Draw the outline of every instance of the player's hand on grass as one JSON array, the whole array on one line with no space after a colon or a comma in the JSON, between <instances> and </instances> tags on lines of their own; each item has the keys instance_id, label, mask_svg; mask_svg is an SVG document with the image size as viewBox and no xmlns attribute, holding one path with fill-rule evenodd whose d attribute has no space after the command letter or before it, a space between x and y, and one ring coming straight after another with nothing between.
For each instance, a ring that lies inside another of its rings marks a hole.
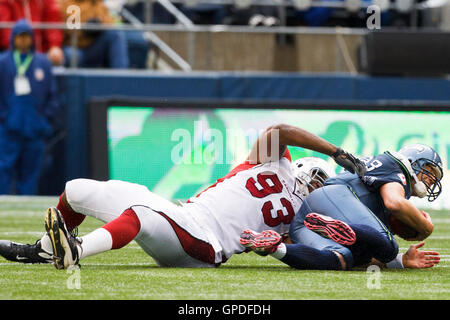
<instances>
[{"instance_id":1,"label":"player's hand on grass","mask_svg":"<svg viewBox=\"0 0 450 320\"><path fill-rule=\"evenodd\" d=\"M356 173L359 177L363 177L365 175L366 171L366 167L365 163L360 160L350 153L347 152L340 148L337 148L337 151L333 154L331 156L335 161L336 163L344 168L348 171L352 173Z\"/></svg>"},{"instance_id":2,"label":"player's hand on grass","mask_svg":"<svg viewBox=\"0 0 450 320\"><path fill-rule=\"evenodd\" d=\"M424 241L419 243L414 245L411 245L407 252L403 256L403 264L404 268L411 268L415 269L430 268L439 263L440 259L439 253L435 251L422 251L418 249L425 245Z\"/></svg>"}]
</instances>

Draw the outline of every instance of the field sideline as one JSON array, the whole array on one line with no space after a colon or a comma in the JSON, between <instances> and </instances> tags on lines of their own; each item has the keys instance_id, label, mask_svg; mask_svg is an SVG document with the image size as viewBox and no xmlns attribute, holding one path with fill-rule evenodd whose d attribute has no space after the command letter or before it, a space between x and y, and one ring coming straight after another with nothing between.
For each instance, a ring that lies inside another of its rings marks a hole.
<instances>
[{"instance_id":1,"label":"field sideline","mask_svg":"<svg viewBox=\"0 0 450 320\"><path fill-rule=\"evenodd\" d=\"M374 299L379 300L396 299L450 300L450 216L447 212L435 211L431 213L436 229L424 248L439 251L441 255L441 263L432 269L418 270L381 270L377 283L373 273L362 270L342 272L326 271L304 271L294 270L270 257L260 257L253 253L237 255L231 258L227 263L216 269L197 269L159 268L148 255L134 242L122 249L91 257L82 261L81 270L57 270L51 265L23 265L9 262L0 257L0 300L61 299L83 299L108 300L112 299L183 300L283 300L343 299L347 300ZM20 242L34 243L44 233L43 220L46 207L57 205L57 197L18 197L0 196L0 239L8 239ZM100 222L88 217L79 229L80 236L102 225ZM410 245L404 241L399 241L402 253Z\"/></svg>"}]
</instances>

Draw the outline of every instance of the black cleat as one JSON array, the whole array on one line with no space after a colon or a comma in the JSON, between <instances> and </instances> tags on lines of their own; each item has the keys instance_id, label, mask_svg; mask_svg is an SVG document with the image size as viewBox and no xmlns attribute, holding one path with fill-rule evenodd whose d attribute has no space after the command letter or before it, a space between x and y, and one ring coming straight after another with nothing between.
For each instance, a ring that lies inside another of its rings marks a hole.
<instances>
[{"instance_id":1,"label":"black cleat","mask_svg":"<svg viewBox=\"0 0 450 320\"><path fill-rule=\"evenodd\" d=\"M81 249L81 242L70 234L67 229L66 225L58 209L52 207L47 210L45 221L45 227L52 244L54 254L53 255L53 263L57 269L66 269L74 265L78 264L79 258L79 247Z\"/></svg>"},{"instance_id":2,"label":"black cleat","mask_svg":"<svg viewBox=\"0 0 450 320\"><path fill-rule=\"evenodd\" d=\"M0 255L7 259L7 260L22 263L29 263L33 264L40 263L42 264L53 263L53 255L45 251L41 247L41 242L39 239L34 245L28 244L23 244L14 242L7 240L0 240Z\"/></svg>"}]
</instances>

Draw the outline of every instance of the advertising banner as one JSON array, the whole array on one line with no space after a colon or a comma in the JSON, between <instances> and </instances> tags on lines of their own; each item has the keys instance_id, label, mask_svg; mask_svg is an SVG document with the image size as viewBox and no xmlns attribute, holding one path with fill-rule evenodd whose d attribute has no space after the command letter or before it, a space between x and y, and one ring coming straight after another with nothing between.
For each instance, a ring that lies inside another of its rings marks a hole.
<instances>
[{"instance_id":1,"label":"advertising banner","mask_svg":"<svg viewBox=\"0 0 450 320\"><path fill-rule=\"evenodd\" d=\"M196 194L225 175L235 166L245 160L253 144L261 131L274 124L283 123L294 125L305 129L358 156L371 156L388 151L396 151L406 144L423 143L433 147L442 158L444 171L443 191L440 197L431 204L421 198L412 200L420 207L438 209L450 209L450 169L449 165L450 145L450 112L381 111L295 110L281 109L236 109L228 108L206 109L181 109L137 107L115 107L108 107L107 115L109 178L135 182L146 186L152 191L169 199L183 201ZM328 157L302 148L288 147L293 160L305 156L316 156L324 159L334 166L337 174L342 170Z\"/></svg>"}]
</instances>

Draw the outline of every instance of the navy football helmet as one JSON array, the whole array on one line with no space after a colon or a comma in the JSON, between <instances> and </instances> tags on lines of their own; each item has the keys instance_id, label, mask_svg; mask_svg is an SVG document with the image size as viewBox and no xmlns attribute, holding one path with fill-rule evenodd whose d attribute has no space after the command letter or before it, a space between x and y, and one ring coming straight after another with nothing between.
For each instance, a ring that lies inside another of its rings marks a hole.
<instances>
[{"instance_id":1,"label":"navy football helmet","mask_svg":"<svg viewBox=\"0 0 450 320\"><path fill-rule=\"evenodd\" d=\"M419 144L414 144L410 145L406 145L397 152L408 158L415 175L426 175L432 183L424 183L424 188L426 188L426 196L428 196L428 201L434 201L440 194L442 190L441 180L443 176L442 160L435 150L427 145ZM428 165L430 170L429 170L424 166Z\"/></svg>"}]
</instances>

